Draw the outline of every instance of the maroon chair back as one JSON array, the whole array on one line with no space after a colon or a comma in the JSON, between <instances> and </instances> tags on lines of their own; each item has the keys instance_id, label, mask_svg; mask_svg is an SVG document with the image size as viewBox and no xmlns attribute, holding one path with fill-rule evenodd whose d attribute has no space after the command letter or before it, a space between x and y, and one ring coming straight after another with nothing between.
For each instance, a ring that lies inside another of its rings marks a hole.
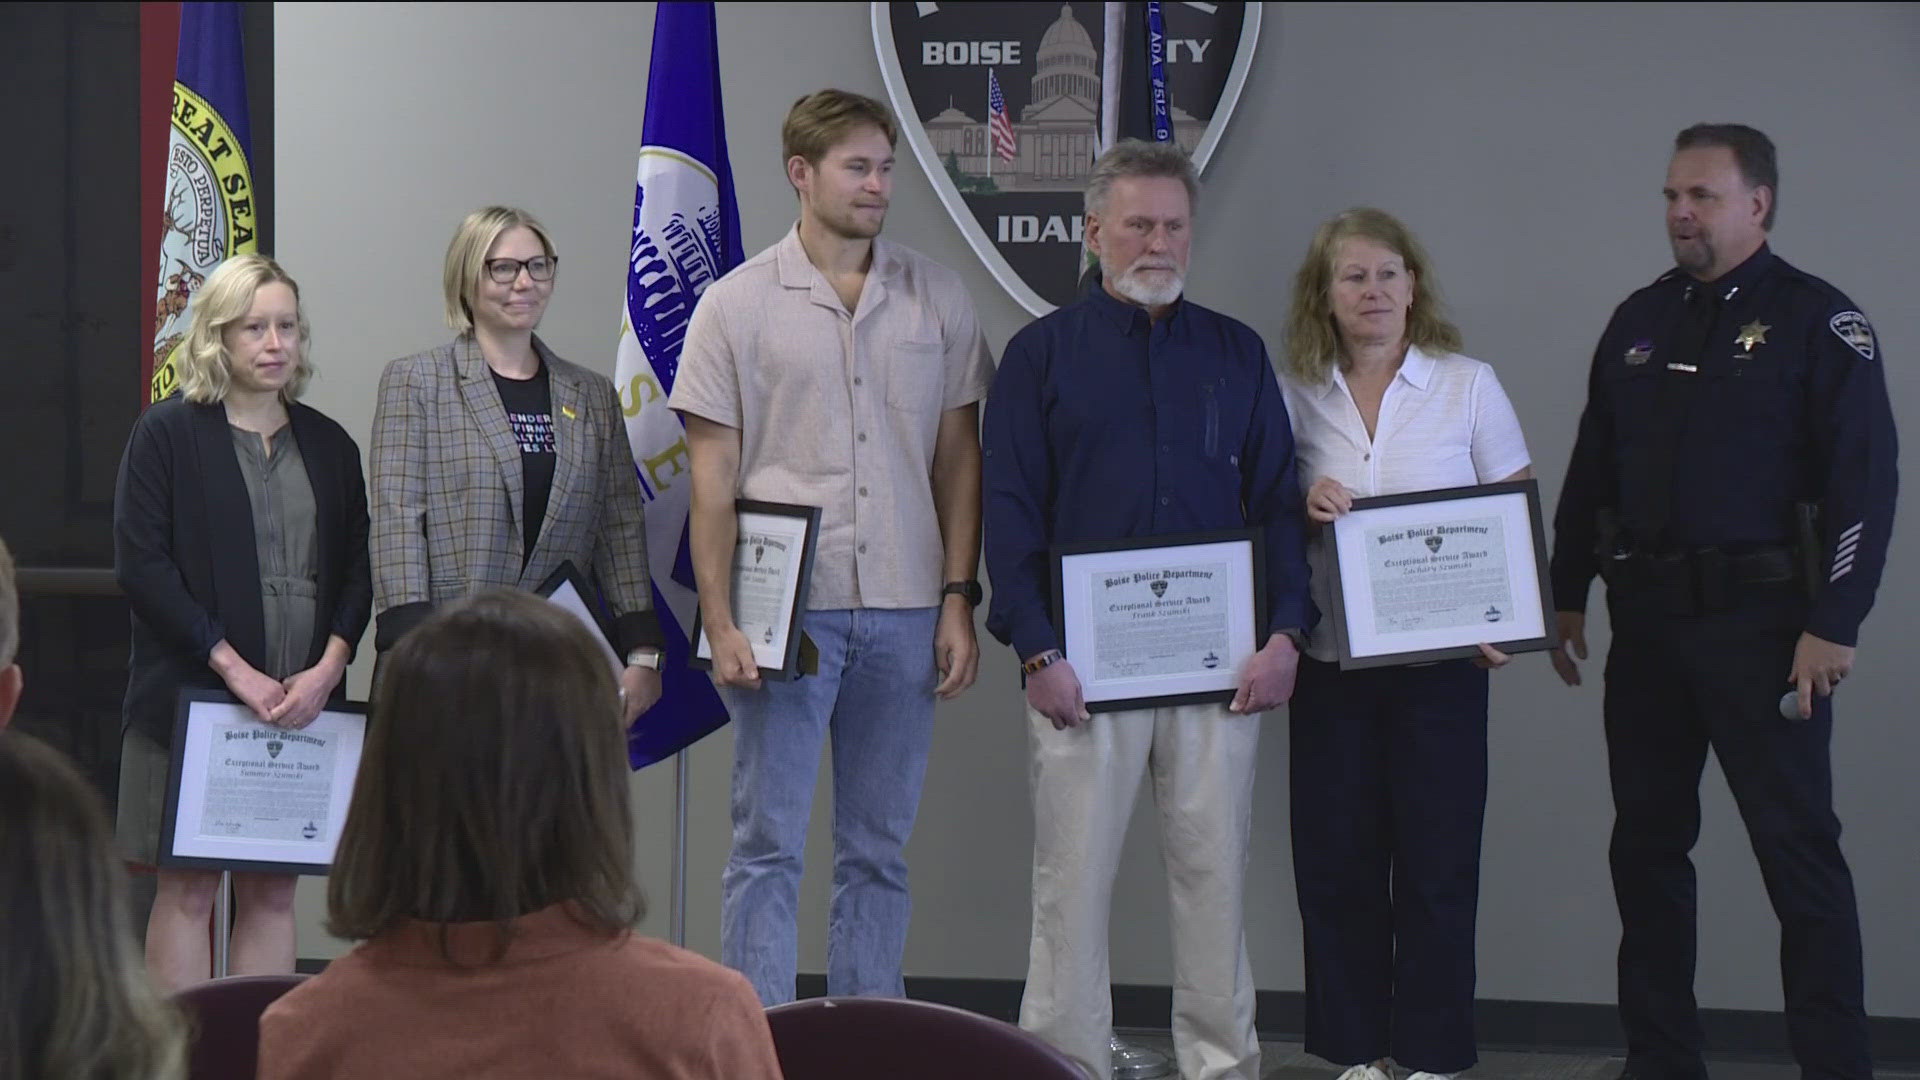
<instances>
[{"instance_id":1,"label":"maroon chair back","mask_svg":"<svg viewBox=\"0 0 1920 1080\"><path fill-rule=\"evenodd\" d=\"M187 1015L194 1031L189 1061L188 1080L252 1080L257 1070L259 1018L268 1006L307 977L303 974L230 977L203 982L178 993L173 1000Z\"/></svg>"},{"instance_id":2,"label":"maroon chair back","mask_svg":"<svg viewBox=\"0 0 1920 1080\"><path fill-rule=\"evenodd\" d=\"M766 1014L785 1080L954 1080L1086 1080L1086 1072L1056 1049L1016 1026L945 1005L902 999L856 998L815 998L772 1007Z\"/></svg>"}]
</instances>

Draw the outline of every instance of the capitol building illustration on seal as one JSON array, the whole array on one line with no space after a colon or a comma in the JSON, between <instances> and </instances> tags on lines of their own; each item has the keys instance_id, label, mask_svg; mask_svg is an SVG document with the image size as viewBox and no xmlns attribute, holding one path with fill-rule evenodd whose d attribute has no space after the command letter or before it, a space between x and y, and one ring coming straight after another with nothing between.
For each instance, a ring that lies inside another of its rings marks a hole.
<instances>
[{"instance_id":1,"label":"capitol building illustration on seal","mask_svg":"<svg viewBox=\"0 0 1920 1080\"><path fill-rule=\"evenodd\" d=\"M1083 187L1097 152L1101 95L1101 53L1068 4L1061 5L1059 18L1047 28L1035 52L1030 98L1012 125L1018 148L1011 163L992 155L985 116L987 91L983 79L978 103L982 116L978 118L951 104L936 116L924 120L924 128L940 159L963 192L986 195L994 192L1077 190ZM1190 154L1206 132L1207 119L1194 117L1176 104L1170 109L1176 143Z\"/></svg>"}]
</instances>

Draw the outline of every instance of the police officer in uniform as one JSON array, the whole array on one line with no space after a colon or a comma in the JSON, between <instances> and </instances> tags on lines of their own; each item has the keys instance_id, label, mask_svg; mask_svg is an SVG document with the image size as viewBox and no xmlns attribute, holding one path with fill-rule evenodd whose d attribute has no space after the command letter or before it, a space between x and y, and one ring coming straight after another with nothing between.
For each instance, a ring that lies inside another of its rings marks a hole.
<instances>
[{"instance_id":1,"label":"police officer in uniform","mask_svg":"<svg viewBox=\"0 0 1920 1080\"><path fill-rule=\"evenodd\" d=\"M1858 912L1831 799L1831 692L1851 671L1858 629L1872 604L1887 550L1896 494L1896 438L1876 340L1867 319L1841 291L1773 255L1766 242L1778 190L1774 146L1762 132L1740 125L1695 125L1678 134L1665 188L1667 230L1677 267L1624 301L1609 323L1593 358L1587 403L1556 517L1552 578L1563 645L1553 663L1568 685L1579 685L1588 587L1596 573L1605 579L1614 637L1606 668L1604 716L1616 817L1609 857L1624 934L1618 955L1619 1007L1629 1046L1625 1077L1667 1079L1705 1076L1693 980L1696 951L1696 882L1689 856L1700 826L1698 784L1709 747L1715 752L1742 815L1782 932L1781 962L1791 1046L1805 1077L1870 1078Z\"/></svg>"}]
</instances>

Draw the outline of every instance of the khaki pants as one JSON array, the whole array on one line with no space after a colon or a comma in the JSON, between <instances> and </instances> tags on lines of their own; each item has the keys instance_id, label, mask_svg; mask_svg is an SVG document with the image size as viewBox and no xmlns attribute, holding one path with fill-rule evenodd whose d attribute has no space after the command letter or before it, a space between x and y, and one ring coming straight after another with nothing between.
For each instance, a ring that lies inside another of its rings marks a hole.
<instances>
[{"instance_id":1,"label":"khaki pants","mask_svg":"<svg viewBox=\"0 0 1920 1080\"><path fill-rule=\"evenodd\" d=\"M1062 732L1030 708L1031 782L1036 823L1030 964L1019 1024L1089 1067L1100 1080L1112 1077L1108 1040L1112 1019L1108 942L1111 893L1126 829L1143 772L1151 774L1170 892L1174 970L1172 1029L1180 1075L1188 1080L1258 1080L1259 1045L1254 1030L1254 993L1243 935L1243 892L1260 717L1231 715L1223 705L1207 704L1094 715L1088 723Z\"/></svg>"}]
</instances>

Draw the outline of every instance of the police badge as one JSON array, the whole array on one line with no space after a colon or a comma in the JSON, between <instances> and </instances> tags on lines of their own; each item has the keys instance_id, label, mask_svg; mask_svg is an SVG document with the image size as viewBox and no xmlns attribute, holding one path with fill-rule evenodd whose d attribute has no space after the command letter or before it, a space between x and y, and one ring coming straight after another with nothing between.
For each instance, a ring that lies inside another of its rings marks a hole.
<instances>
[{"instance_id":1,"label":"police badge","mask_svg":"<svg viewBox=\"0 0 1920 1080\"><path fill-rule=\"evenodd\" d=\"M1261 4L939 3L872 3L872 28L883 77L900 130L971 246L1010 295L1037 316L1076 297L1083 266L1083 189L1106 132L1176 141L1203 171L1241 94L1258 36ZM1124 29L1108 42L1107 8L1125 8Z\"/></svg>"}]
</instances>

